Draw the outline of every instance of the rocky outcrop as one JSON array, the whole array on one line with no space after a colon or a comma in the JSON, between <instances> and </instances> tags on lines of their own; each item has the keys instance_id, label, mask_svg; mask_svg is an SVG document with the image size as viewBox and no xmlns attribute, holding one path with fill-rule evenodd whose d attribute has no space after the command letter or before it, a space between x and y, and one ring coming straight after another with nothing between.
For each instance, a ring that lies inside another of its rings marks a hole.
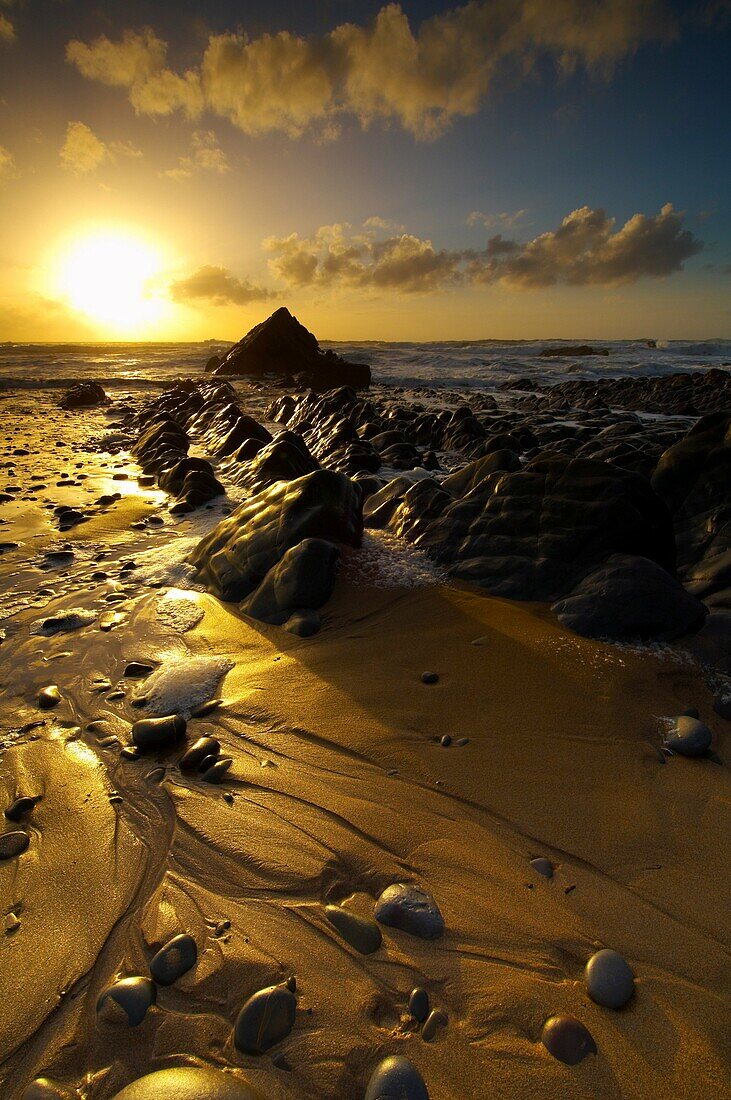
<instances>
[{"instance_id":1,"label":"rocky outcrop","mask_svg":"<svg viewBox=\"0 0 731 1100\"><path fill-rule=\"evenodd\" d=\"M251 329L242 340L232 347L212 371L216 375L261 375L266 374L305 375L314 388L322 390L341 385L349 385L359 389L370 384L370 369L367 365L347 362L330 350L322 352L316 338L284 307L280 307L268 319Z\"/></svg>"},{"instance_id":2,"label":"rocky outcrop","mask_svg":"<svg viewBox=\"0 0 731 1100\"><path fill-rule=\"evenodd\" d=\"M68 410L106 405L112 403L101 385L95 382L83 382L74 386L63 395L59 404L61 408Z\"/></svg>"},{"instance_id":3,"label":"rocky outcrop","mask_svg":"<svg viewBox=\"0 0 731 1100\"><path fill-rule=\"evenodd\" d=\"M585 577L568 597L554 604L553 610L564 625L578 634L589 637L606 637L618 640L645 640L670 641L701 628L707 614L707 608L683 588L677 580L655 563L645 558L614 554L605 563Z\"/></svg>"}]
</instances>

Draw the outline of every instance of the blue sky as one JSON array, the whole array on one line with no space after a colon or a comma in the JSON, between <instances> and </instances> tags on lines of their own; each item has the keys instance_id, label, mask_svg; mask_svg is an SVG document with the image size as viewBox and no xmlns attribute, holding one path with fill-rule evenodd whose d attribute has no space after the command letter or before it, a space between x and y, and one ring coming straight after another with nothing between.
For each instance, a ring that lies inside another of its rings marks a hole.
<instances>
[{"instance_id":1,"label":"blue sky","mask_svg":"<svg viewBox=\"0 0 731 1100\"><path fill-rule=\"evenodd\" d=\"M662 337L727 335L731 251L728 217L730 5L629 0L472 3L284 3L80 3L0 1L0 339L29 338L34 324L51 338L136 334L113 326L69 296L56 260L74 234L111 233L145 241L159 253L156 271L143 290L161 307L146 316L143 336L233 336L283 301L332 338L467 338L478 336L631 336L643 320ZM588 210L573 222L570 254L558 231L565 218Z\"/></svg>"}]
</instances>

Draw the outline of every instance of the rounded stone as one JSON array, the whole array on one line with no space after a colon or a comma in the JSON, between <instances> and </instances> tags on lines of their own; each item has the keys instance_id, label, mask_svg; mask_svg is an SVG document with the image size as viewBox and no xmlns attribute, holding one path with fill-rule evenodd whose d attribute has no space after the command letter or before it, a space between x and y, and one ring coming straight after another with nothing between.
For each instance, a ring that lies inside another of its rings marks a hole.
<instances>
[{"instance_id":1,"label":"rounded stone","mask_svg":"<svg viewBox=\"0 0 731 1100\"><path fill-rule=\"evenodd\" d=\"M260 1055L288 1036L295 1022L297 1002L295 995L284 985L268 987L257 992L244 1003L236 1022L234 1032L234 1042L237 1049L245 1054Z\"/></svg>"},{"instance_id":2,"label":"rounded stone","mask_svg":"<svg viewBox=\"0 0 731 1100\"><path fill-rule=\"evenodd\" d=\"M448 734L443 734L440 739L440 744L444 747L449 747L452 743L452 737Z\"/></svg>"},{"instance_id":3,"label":"rounded stone","mask_svg":"<svg viewBox=\"0 0 731 1100\"><path fill-rule=\"evenodd\" d=\"M424 939L437 939L443 934L444 928L443 918L434 898L426 891L414 884L397 883L388 887L380 896L376 904L375 913L376 920L387 926L396 928Z\"/></svg>"},{"instance_id":4,"label":"rounded stone","mask_svg":"<svg viewBox=\"0 0 731 1100\"><path fill-rule=\"evenodd\" d=\"M0 835L0 860L5 860L13 858L23 853L29 847L29 837L27 833L21 830L15 830Z\"/></svg>"},{"instance_id":5,"label":"rounded stone","mask_svg":"<svg viewBox=\"0 0 731 1100\"><path fill-rule=\"evenodd\" d=\"M209 756L216 756L220 750L220 742L216 739L208 736L204 736L197 739L186 751L179 761L180 770L194 770L198 768L203 761Z\"/></svg>"},{"instance_id":6,"label":"rounded stone","mask_svg":"<svg viewBox=\"0 0 731 1100\"><path fill-rule=\"evenodd\" d=\"M712 740L712 734L709 728L697 719L686 715L681 715L675 719L674 727L670 730L665 739L666 747L679 754L692 757L702 755L710 748Z\"/></svg>"},{"instance_id":7,"label":"rounded stone","mask_svg":"<svg viewBox=\"0 0 731 1100\"><path fill-rule=\"evenodd\" d=\"M382 934L377 924L371 920L360 916L348 910L335 905L328 905L325 909L326 916L331 925L339 932L343 939L363 955L372 954L380 948L382 943Z\"/></svg>"},{"instance_id":8,"label":"rounded stone","mask_svg":"<svg viewBox=\"0 0 731 1100\"><path fill-rule=\"evenodd\" d=\"M6 819L12 822L17 823L26 815L32 811L36 803L36 799L29 796L22 796L15 799L11 805L6 809L4 815Z\"/></svg>"},{"instance_id":9,"label":"rounded stone","mask_svg":"<svg viewBox=\"0 0 731 1100\"><path fill-rule=\"evenodd\" d=\"M111 1100L260 1100L260 1095L244 1079L214 1068L174 1067L153 1072L133 1081L114 1096Z\"/></svg>"},{"instance_id":10,"label":"rounded stone","mask_svg":"<svg viewBox=\"0 0 731 1100\"><path fill-rule=\"evenodd\" d=\"M71 1100L73 1094L63 1086L46 1077L42 1077L36 1079L27 1086L20 1096L20 1100Z\"/></svg>"},{"instance_id":11,"label":"rounded stone","mask_svg":"<svg viewBox=\"0 0 731 1100\"><path fill-rule=\"evenodd\" d=\"M415 987L411 992L408 1004L409 1011L411 1015L417 1022L422 1023L426 1020L429 1014L429 999L428 992L422 987Z\"/></svg>"},{"instance_id":12,"label":"rounded stone","mask_svg":"<svg viewBox=\"0 0 731 1100\"><path fill-rule=\"evenodd\" d=\"M179 934L166 943L153 957L150 964L150 974L159 985L168 986L172 984L195 965L198 955L196 941L188 934Z\"/></svg>"},{"instance_id":13,"label":"rounded stone","mask_svg":"<svg viewBox=\"0 0 731 1100\"><path fill-rule=\"evenodd\" d=\"M130 1026L137 1026L143 1021L148 1009L156 1002L156 988L154 982L147 978L139 976L120 979L103 991L97 1002L97 1014L111 1022L121 1022L121 1013L115 1010L115 1005L124 1013Z\"/></svg>"},{"instance_id":14,"label":"rounded stone","mask_svg":"<svg viewBox=\"0 0 731 1100\"><path fill-rule=\"evenodd\" d=\"M585 974L587 992L594 1001L601 1006L616 1009L623 1007L631 998L634 992L634 977L631 969L625 959L616 950L604 949L594 954L587 964Z\"/></svg>"},{"instance_id":15,"label":"rounded stone","mask_svg":"<svg viewBox=\"0 0 731 1100\"><path fill-rule=\"evenodd\" d=\"M376 1068L370 1078L365 1095L364 1100L429 1100L429 1095L423 1078L414 1065L405 1057L396 1055L385 1058Z\"/></svg>"},{"instance_id":16,"label":"rounded stone","mask_svg":"<svg viewBox=\"0 0 731 1100\"><path fill-rule=\"evenodd\" d=\"M431 1011L424 1024L422 1030L422 1037L424 1041L429 1042L436 1036L438 1030L448 1024L448 1016L442 1010L436 1009Z\"/></svg>"},{"instance_id":17,"label":"rounded stone","mask_svg":"<svg viewBox=\"0 0 731 1100\"><path fill-rule=\"evenodd\" d=\"M201 769L201 780L213 784L217 784L222 782L233 763L233 758L229 757L217 757L206 767Z\"/></svg>"},{"instance_id":18,"label":"rounded stone","mask_svg":"<svg viewBox=\"0 0 731 1100\"><path fill-rule=\"evenodd\" d=\"M542 1030L541 1041L546 1049L558 1060L568 1065L577 1065L588 1055L597 1053L596 1043L583 1023L573 1017L565 1016L554 1016L547 1020Z\"/></svg>"},{"instance_id":19,"label":"rounded stone","mask_svg":"<svg viewBox=\"0 0 731 1100\"><path fill-rule=\"evenodd\" d=\"M426 671L421 674L421 679L422 683L427 684L436 684L439 680L439 676L436 672L430 671Z\"/></svg>"},{"instance_id":20,"label":"rounded stone","mask_svg":"<svg viewBox=\"0 0 731 1100\"><path fill-rule=\"evenodd\" d=\"M530 861L530 865L536 872L549 880L553 878L553 867L550 861L545 857L538 857Z\"/></svg>"},{"instance_id":21,"label":"rounded stone","mask_svg":"<svg viewBox=\"0 0 731 1100\"><path fill-rule=\"evenodd\" d=\"M53 684L45 687L40 691L38 699L38 705L40 709L50 709L58 705L61 701L61 695L58 686Z\"/></svg>"},{"instance_id":22,"label":"rounded stone","mask_svg":"<svg viewBox=\"0 0 731 1100\"><path fill-rule=\"evenodd\" d=\"M183 737L187 727L186 721L179 715L169 715L164 717L144 719L135 722L132 727L132 735L133 743L143 751L161 749L168 747Z\"/></svg>"}]
</instances>

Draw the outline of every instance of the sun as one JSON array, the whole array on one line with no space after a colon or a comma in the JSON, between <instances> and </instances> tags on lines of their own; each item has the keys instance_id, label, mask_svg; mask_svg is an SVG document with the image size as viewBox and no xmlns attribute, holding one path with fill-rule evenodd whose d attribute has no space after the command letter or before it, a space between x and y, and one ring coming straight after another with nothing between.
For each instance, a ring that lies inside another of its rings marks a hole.
<instances>
[{"instance_id":1,"label":"sun","mask_svg":"<svg viewBox=\"0 0 731 1100\"><path fill-rule=\"evenodd\" d=\"M121 229L93 229L76 236L60 250L56 265L56 287L72 307L115 334L131 334L150 327L161 320L166 308L166 302L154 285L165 267L161 249L138 235Z\"/></svg>"}]
</instances>

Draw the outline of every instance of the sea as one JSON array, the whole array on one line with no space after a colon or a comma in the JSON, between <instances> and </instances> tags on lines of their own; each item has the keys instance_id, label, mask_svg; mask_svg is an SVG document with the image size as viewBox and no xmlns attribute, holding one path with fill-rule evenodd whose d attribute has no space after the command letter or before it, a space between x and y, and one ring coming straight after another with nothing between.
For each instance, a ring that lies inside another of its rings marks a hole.
<instances>
[{"instance_id":1,"label":"sea","mask_svg":"<svg viewBox=\"0 0 731 1100\"><path fill-rule=\"evenodd\" d=\"M411 388L418 387L491 391L508 389L519 379L528 378L540 384L553 384L568 378L587 379L645 375L653 376L731 366L731 340L685 341L590 341L592 347L606 348L609 355L544 357L540 353L547 348L579 345L588 341L507 341L485 340L420 343L416 342L322 342L320 347L332 349L347 360L366 363L371 367L374 382ZM201 375L210 356L227 351L230 342L212 340L194 343L109 343L81 344L0 343L0 390L64 388L84 380L95 380L106 388L161 389L177 378Z\"/></svg>"}]
</instances>

